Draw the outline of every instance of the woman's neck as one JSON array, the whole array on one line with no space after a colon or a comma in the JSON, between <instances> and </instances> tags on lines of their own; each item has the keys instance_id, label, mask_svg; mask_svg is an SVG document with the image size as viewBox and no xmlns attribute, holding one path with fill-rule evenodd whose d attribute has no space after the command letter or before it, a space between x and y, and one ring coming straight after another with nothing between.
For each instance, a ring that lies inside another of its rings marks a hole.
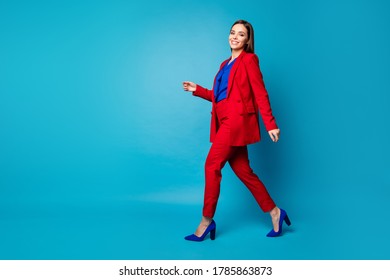
<instances>
[{"instance_id":1,"label":"woman's neck","mask_svg":"<svg viewBox=\"0 0 390 280\"><path fill-rule=\"evenodd\" d=\"M239 56L243 50L244 49L239 49L241 50L232 50L231 56L231 60L233 60Z\"/></svg>"}]
</instances>

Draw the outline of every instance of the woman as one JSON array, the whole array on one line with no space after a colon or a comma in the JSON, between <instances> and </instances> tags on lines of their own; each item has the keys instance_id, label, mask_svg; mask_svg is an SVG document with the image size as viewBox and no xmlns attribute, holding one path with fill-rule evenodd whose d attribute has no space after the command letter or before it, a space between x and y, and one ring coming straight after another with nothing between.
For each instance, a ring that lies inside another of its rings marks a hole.
<instances>
[{"instance_id":1,"label":"woman","mask_svg":"<svg viewBox=\"0 0 390 280\"><path fill-rule=\"evenodd\" d=\"M210 232L210 239L215 240L216 225L213 219L215 213L220 191L221 170L227 161L235 173L251 192L259 205L264 212L269 212L272 220L273 228L266 236L275 237L281 235L283 221L290 225L289 218L283 209L278 208L268 193L264 185L252 170L249 165L247 145L260 141L259 117L257 112L259 111L271 139L276 143L279 139L280 131L273 116L267 92L265 88L259 66L258 58L254 53L254 32L251 24L243 20L238 20L232 25L229 37L229 42L231 50L231 57L223 62L214 80L214 85L212 91L189 81L183 81L183 90L192 92L196 96L200 97L212 102L212 114L210 139L212 144L205 163L205 187L203 213L201 221L194 234L184 237L190 241L202 241Z\"/></svg>"}]
</instances>

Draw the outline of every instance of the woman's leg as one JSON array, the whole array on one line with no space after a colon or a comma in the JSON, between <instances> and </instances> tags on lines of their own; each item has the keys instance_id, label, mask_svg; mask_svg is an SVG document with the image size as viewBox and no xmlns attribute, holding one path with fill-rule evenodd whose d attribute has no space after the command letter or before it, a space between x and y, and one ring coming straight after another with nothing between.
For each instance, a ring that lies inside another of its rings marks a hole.
<instances>
[{"instance_id":1,"label":"woman's leg","mask_svg":"<svg viewBox=\"0 0 390 280\"><path fill-rule=\"evenodd\" d=\"M203 216L213 218L215 213L220 192L220 184L222 177L222 169L233 153L234 153L235 147L230 146L225 143L226 141L223 134L222 127L218 132L217 136L211 147L206 160L205 167L205 188L204 197Z\"/></svg>"},{"instance_id":2,"label":"woman's leg","mask_svg":"<svg viewBox=\"0 0 390 280\"><path fill-rule=\"evenodd\" d=\"M234 154L236 147L233 147L228 144L230 130L228 113L225 101L220 101L217 106L217 112L219 123L219 128L209 151L205 164L205 179L204 202L202 214L203 214L200 224L194 234L201 237L207 227L211 222L215 214L220 192L220 185L222 177L222 169L231 156Z\"/></svg>"},{"instance_id":3,"label":"woman's leg","mask_svg":"<svg viewBox=\"0 0 390 280\"><path fill-rule=\"evenodd\" d=\"M249 164L248 153L247 146L241 146L237 148L235 152L229 160L229 164L234 172L250 191L256 200L260 207L264 212L268 212L275 208L276 206L274 202L268 192L265 186L255 173L254 173Z\"/></svg>"},{"instance_id":4,"label":"woman's leg","mask_svg":"<svg viewBox=\"0 0 390 280\"><path fill-rule=\"evenodd\" d=\"M201 221L194 235L201 236L207 227L211 222L214 216L216 209L220 192L220 185L222 177L222 169L228 160L234 152L235 147L230 146L226 143L228 138L228 126L224 125L221 125L210 149L205 164L205 179L204 202L202 214L203 214Z\"/></svg>"},{"instance_id":5,"label":"woman's leg","mask_svg":"<svg viewBox=\"0 0 390 280\"><path fill-rule=\"evenodd\" d=\"M238 177L245 185L250 191L256 200L261 209L265 212L269 212L272 222L275 233L279 231L280 209L276 205L269 194L265 186L251 168L249 162L247 146L237 147L235 152L229 160L229 163L232 169Z\"/></svg>"}]
</instances>

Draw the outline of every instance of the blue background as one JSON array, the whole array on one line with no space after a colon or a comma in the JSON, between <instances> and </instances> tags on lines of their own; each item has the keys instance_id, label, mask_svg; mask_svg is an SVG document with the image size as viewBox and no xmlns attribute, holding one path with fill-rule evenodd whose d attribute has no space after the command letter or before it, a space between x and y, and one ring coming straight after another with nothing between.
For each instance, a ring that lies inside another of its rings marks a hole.
<instances>
[{"instance_id":1,"label":"blue background","mask_svg":"<svg viewBox=\"0 0 390 280\"><path fill-rule=\"evenodd\" d=\"M2 1L0 8L0 259L389 259L389 252L390 142L389 120L390 88L390 4L386 1L353 0L307 1L178 1L163 1ZM251 195L227 166L223 171L222 192L215 219L218 226L216 240L199 243L186 242L182 237L193 232L200 221L203 190L203 164L209 148L210 103L182 91L182 80L190 80L210 88L221 61L230 56L227 39L231 23L241 18L251 21L255 30L255 45L275 116L282 131L280 143L274 144L266 136L261 143L250 146L250 159L254 170L262 179L279 206L287 210L293 225L286 230L282 238L271 239L264 236L272 228L268 215L261 212Z\"/></svg>"}]
</instances>

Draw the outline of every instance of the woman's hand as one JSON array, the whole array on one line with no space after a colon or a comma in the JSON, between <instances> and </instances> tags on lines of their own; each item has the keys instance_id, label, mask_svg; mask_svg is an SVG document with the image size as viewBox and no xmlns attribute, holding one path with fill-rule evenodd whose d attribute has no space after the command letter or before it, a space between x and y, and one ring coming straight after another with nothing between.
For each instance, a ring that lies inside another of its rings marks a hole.
<instances>
[{"instance_id":1,"label":"woman's hand","mask_svg":"<svg viewBox=\"0 0 390 280\"><path fill-rule=\"evenodd\" d=\"M184 81L183 84L183 89L186 91L195 92L197 87L198 86L194 83L189 81Z\"/></svg>"},{"instance_id":2,"label":"woman's hand","mask_svg":"<svg viewBox=\"0 0 390 280\"><path fill-rule=\"evenodd\" d=\"M277 142L279 140L280 130L281 129L275 129L268 131L270 137L273 142Z\"/></svg>"}]
</instances>

